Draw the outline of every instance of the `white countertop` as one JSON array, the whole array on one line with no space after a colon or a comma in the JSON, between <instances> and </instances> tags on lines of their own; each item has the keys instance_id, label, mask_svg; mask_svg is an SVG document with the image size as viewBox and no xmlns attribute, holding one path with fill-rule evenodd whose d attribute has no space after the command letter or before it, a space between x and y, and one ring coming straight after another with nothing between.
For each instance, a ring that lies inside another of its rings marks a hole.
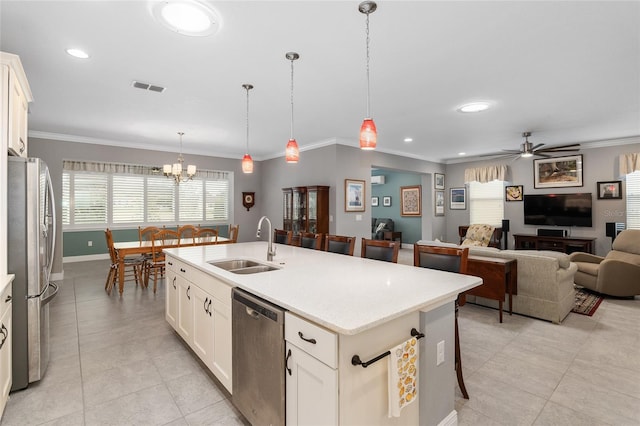
<instances>
[{"instance_id":1,"label":"white countertop","mask_svg":"<svg viewBox=\"0 0 640 426\"><path fill-rule=\"evenodd\" d=\"M353 335L393 319L418 310L427 311L455 300L458 294L481 284L482 280L478 277L456 274L423 268L355 257L284 245L276 244L277 252L273 262L266 262L267 242L256 242L176 248L164 250L169 254L234 286L239 287L340 334ZM235 274L210 265L208 261L239 258L248 259L280 267L279 270L246 275Z\"/></svg>"}]
</instances>

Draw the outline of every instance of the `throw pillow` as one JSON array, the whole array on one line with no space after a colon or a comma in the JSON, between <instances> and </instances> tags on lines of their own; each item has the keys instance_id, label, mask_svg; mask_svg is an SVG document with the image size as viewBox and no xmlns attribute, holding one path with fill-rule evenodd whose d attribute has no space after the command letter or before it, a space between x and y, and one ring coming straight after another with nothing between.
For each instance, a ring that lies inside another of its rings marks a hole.
<instances>
[{"instance_id":1,"label":"throw pillow","mask_svg":"<svg viewBox=\"0 0 640 426\"><path fill-rule=\"evenodd\" d=\"M384 222L380 222L376 229L375 233L377 233L381 231L385 228L386 223Z\"/></svg>"}]
</instances>

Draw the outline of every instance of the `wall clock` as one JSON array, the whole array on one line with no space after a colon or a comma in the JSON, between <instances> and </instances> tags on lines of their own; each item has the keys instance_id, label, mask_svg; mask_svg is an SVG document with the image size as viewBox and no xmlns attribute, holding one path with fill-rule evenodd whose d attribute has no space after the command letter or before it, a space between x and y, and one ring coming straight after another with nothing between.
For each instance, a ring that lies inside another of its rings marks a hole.
<instances>
[{"instance_id":1,"label":"wall clock","mask_svg":"<svg viewBox=\"0 0 640 426\"><path fill-rule=\"evenodd\" d=\"M243 192L243 206L249 211L251 207L253 207L255 203L255 192Z\"/></svg>"}]
</instances>

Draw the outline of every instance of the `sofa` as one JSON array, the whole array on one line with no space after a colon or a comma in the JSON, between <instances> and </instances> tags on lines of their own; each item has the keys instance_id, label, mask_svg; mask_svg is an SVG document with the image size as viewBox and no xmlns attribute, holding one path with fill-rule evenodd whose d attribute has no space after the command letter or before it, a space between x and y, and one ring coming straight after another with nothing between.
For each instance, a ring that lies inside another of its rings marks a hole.
<instances>
[{"instance_id":1,"label":"sofa","mask_svg":"<svg viewBox=\"0 0 640 426\"><path fill-rule=\"evenodd\" d=\"M577 271L577 265L570 261L569 255L563 253L551 251L517 250L502 250L491 247L479 247L471 246L468 251L470 256L505 258L517 260L517 295L513 294L513 312L549 321L555 323L561 323L574 306L575 298L574 277ZM473 303L498 309L498 301L475 296L466 296L467 302ZM434 242L420 241L417 244L431 244ZM508 310L508 301L505 306Z\"/></svg>"},{"instance_id":2,"label":"sofa","mask_svg":"<svg viewBox=\"0 0 640 426\"><path fill-rule=\"evenodd\" d=\"M384 232L389 231L394 232L394 221L389 218L371 218L371 239L382 240L384 239Z\"/></svg>"}]
</instances>

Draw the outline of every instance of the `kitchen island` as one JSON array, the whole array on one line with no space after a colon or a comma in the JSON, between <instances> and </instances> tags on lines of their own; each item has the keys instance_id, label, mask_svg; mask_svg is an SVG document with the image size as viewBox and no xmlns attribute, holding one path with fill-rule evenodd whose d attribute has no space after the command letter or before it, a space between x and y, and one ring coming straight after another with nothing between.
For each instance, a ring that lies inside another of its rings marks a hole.
<instances>
[{"instance_id":1,"label":"kitchen island","mask_svg":"<svg viewBox=\"0 0 640 426\"><path fill-rule=\"evenodd\" d=\"M457 420L454 404L454 303L458 294L481 284L480 278L276 244L277 252L272 262L266 262L267 242L253 242L227 245L177 248L167 250L167 307L166 318L231 393L231 288L237 287L286 309L285 326L288 348L290 341L300 355L316 363L305 368L318 376L325 399L317 395L306 398L303 380L297 379L296 387L287 383L287 423L304 423L305 414L317 422L320 415L330 424L421 424L455 424ZM356 353L363 360L369 360L410 338L413 327L426 335L420 340L419 381L419 401L404 408L400 418L387 418L387 361L383 360L365 368L352 365L351 360ZM247 259L274 266L276 270L252 274L236 274L214 266L209 263L227 259ZM323 338L314 346L304 340L294 341L296 334L290 327L304 328L305 336L315 333ZM444 362L437 363L436 347L444 347ZM297 363L295 354L288 367Z\"/></svg>"}]
</instances>

